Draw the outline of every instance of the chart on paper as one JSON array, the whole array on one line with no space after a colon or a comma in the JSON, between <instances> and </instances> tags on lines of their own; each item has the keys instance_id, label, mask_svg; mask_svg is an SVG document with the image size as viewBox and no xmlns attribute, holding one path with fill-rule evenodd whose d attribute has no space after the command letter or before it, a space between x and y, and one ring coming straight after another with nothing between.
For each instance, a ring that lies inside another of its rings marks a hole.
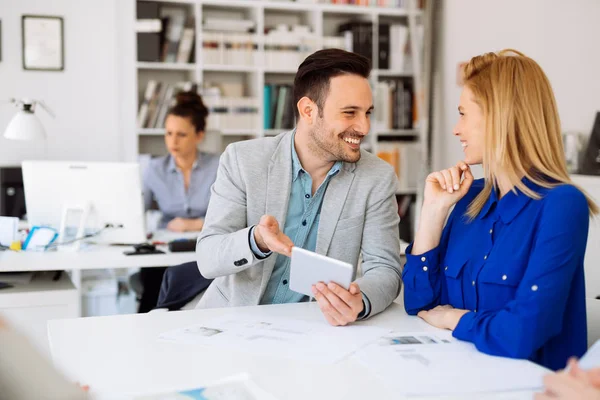
<instances>
[{"instance_id":1,"label":"chart on paper","mask_svg":"<svg viewBox=\"0 0 600 400\"><path fill-rule=\"evenodd\" d=\"M276 400L274 397L256 385L246 373L240 375L227 378L205 387L149 395L139 396L133 400L225 400L229 399L244 400Z\"/></svg>"},{"instance_id":2,"label":"chart on paper","mask_svg":"<svg viewBox=\"0 0 600 400\"><path fill-rule=\"evenodd\" d=\"M214 319L184 328L166 332L160 335L159 339L183 344L222 347L241 351L314 362L335 363L362 347L386 334L389 330L376 327L355 325L343 327L333 327L324 322L312 322L278 318L265 318L259 319L245 318L227 316Z\"/></svg>"},{"instance_id":3,"label":"chart on paper","mask_svg":"<svg viewBox=\"0 0 600 400\"><path fill-rule=\"evenodd\" d=\"M454 339L450 332L440 331L439 333L423 332L395 332L383 336L354 354L353 357L382 379L392 392L410 396L448 395L466 393L495 392L536 389L541 387L543 376L550 371L527 361L489 356L479 352L472 344Z\"/></svg>"}]
</instances>

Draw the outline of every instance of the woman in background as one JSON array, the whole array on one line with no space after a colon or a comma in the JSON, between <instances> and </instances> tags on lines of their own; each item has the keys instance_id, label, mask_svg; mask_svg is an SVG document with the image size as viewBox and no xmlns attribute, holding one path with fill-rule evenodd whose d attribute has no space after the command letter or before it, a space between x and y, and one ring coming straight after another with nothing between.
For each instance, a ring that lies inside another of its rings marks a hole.
<instances>
[{"instance_id":1,"label":"woman in background","mask_svg":"<svg viewBox=\"0 0 600 400\"><path fill-rule=\"evenodd\" d=\"M482 352L493 355L527 359L554 370L564 367L569 357L582 355L587 348L585 289L583 264L588 233L589 215L598 213L598 207L571 182L566 166L558 114L553 92L547 77L535 61L514 50L504 50L497 54L489 53L472 58L464 69L464 88L460 97L459 120L453 133L461 142L465 158L454 167L433 173L427 177L420 222L415 241L407 250L407 263L403 272L406 311L412 315L417 315L433 326L452 330L455 338L473 343ZM474 181L469 165L483 164L485 179Z\"/></svg>"},{"instance_id":2,"label":"woman in background","mask_svg":"<svg viewBox=\"0 0 600 400\"><path fill-rule=\"evenodd\" d=\"M165 143L170 155L153 159L144 172L143 178L144 200L146 211L155 203L163 215L158 228L176 232L201 231L210 198L210 189L216 178L219 161L218 155L200 152L197 147L204 139L208 110L197 93L193 92L178 93L175 105L169 110L165 122ZM142 268L140 276L143 287L143 291L138 312L148 312L156 306L163 275L166 268Z\"/></svg>"}]
</instances>

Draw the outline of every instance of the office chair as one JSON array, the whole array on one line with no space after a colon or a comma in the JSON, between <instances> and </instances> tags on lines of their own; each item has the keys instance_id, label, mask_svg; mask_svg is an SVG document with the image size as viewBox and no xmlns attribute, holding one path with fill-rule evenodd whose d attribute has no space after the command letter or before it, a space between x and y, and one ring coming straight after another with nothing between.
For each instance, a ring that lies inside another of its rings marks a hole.
<instances>
[{"instance_id":1,"label":"office chair","mask_svg":"<svg viewBox=\"0 0 600 400\"><path fill-rule=\"evenodd\" d=\"M167 268L163 277L158 302L156 309L168 309L169 311L180 310L202 292L211 284L212 280L206 278L201 275L196 262L194 261Z\"/></svg>"}]
</instances>

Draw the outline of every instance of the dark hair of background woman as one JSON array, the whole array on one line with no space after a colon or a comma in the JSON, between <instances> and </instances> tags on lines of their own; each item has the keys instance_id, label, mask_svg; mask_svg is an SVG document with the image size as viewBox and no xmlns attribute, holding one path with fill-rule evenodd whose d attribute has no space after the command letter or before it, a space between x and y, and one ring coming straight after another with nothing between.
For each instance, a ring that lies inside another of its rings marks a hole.
<instances>
[{"instance_id":1,"label":"dark hair of background woman","mask_svg":"<svg viewBox=\"0 0 600 400\"><path fill-rule=\"evenodd\" d=\"M174 115L179 117L188 118L195 128L196 132L204 131L206 126L206 119L209 113L208 109L204 104L201 97L196 92L190 91L188 92L181 92L176 95L176 104L169 110L168 115Z\"/></svg>"}]
</instances>

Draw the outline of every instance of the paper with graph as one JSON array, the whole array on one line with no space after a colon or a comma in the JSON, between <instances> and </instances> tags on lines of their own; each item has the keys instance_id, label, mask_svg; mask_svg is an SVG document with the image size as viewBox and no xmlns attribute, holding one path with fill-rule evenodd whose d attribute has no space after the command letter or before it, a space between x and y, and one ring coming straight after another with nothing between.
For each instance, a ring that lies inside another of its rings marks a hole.
<instances>
[{"instance_id":1,"label":"paper with graph","mask_svg":"<svg viewBox=\"0 0 600 400\"><path fill-rule=\"evenodd\" d=\"M163 333L158 337L163 340L191 345L199 345L221 347L231 350L255 353L277 357L282 357L313 362L328 363L334 363L342 359L360 348L386 334L390 330L376 327L354 325L342 327L333 327L324 322L313 322L272 317L264 318L249 317L244 318L237 315L216 318L184 328Z\"/></svg>"},{"instance_id":2,"label":"paper with graph","mask_svg":"<svg viewBox=\"0 0 600 400\"><path fill-rule=\"evenodd\" d=\"M427 396L537 389L542 387L542 378L550 371L528 361L488 356L478 351L472 344L454 339L449 331L437 332L396 332L386 335L355 353L353 357L382 379L392 392L409 396Z\"/></svg>"}]
</instances>

